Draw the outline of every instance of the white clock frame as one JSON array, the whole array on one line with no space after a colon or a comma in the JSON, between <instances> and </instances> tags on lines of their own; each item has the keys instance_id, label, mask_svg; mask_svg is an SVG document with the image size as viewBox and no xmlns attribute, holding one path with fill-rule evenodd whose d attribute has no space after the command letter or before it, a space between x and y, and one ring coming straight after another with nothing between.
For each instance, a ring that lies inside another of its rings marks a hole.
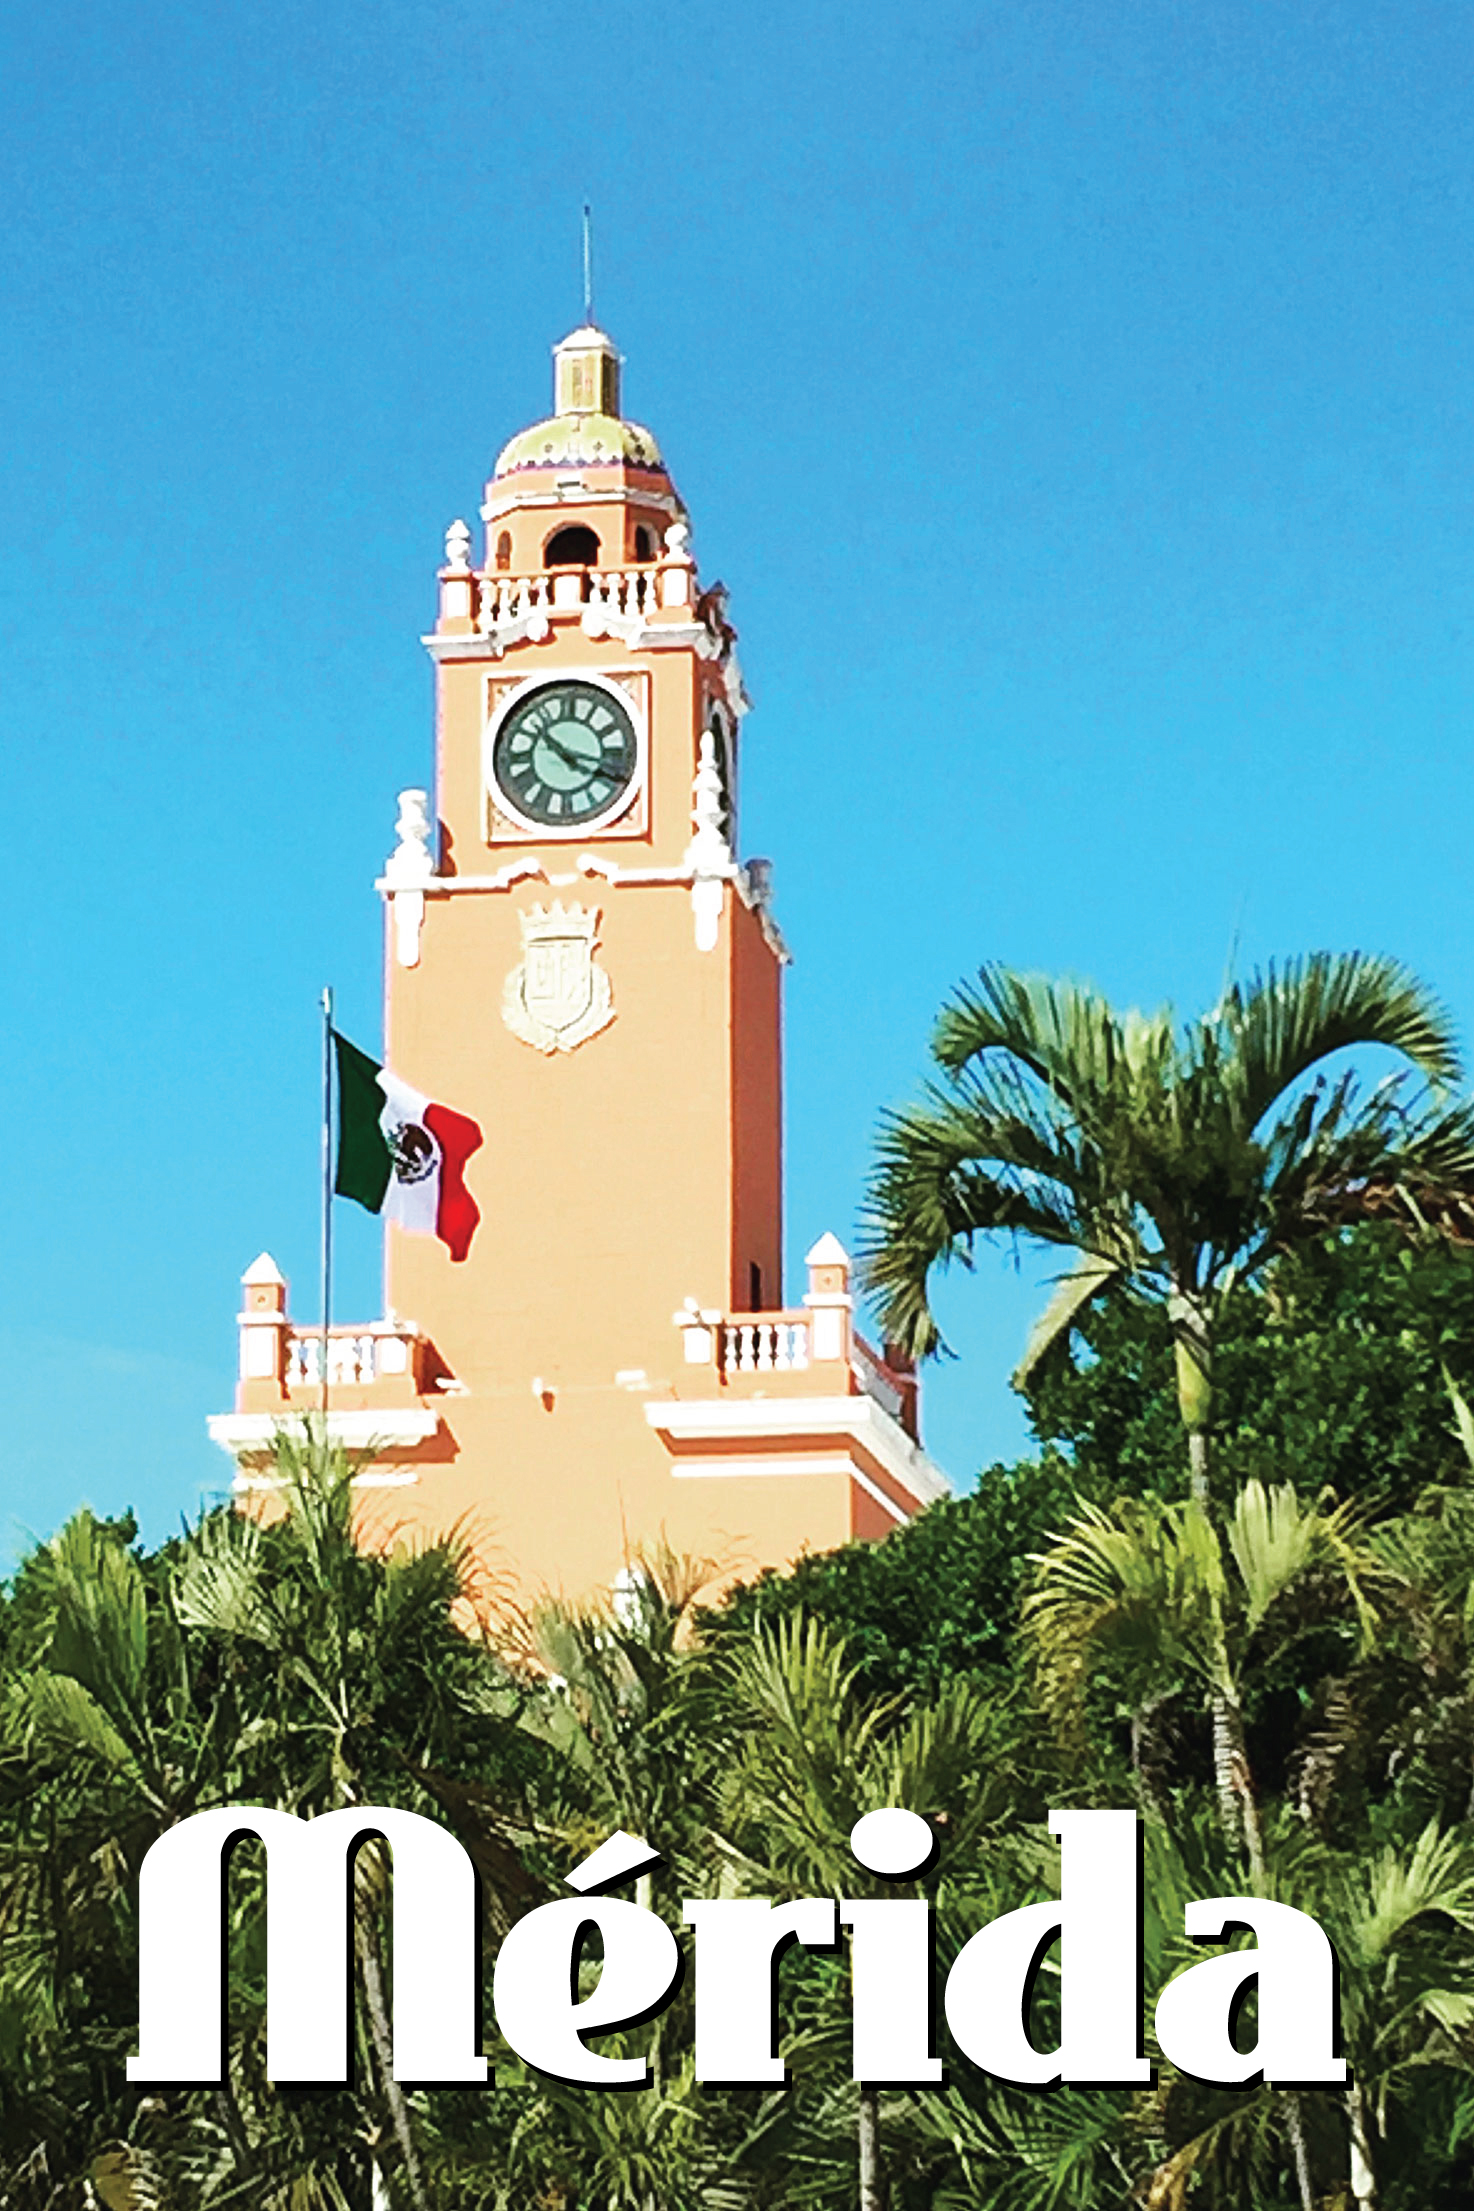
<instances>
[{"instance_id":1,"label":"white clock frame","mask_svg":"<svg viewBox=\"0 0 1474 2211\"><path fill-rule=\"evenodd\" d=\"M608 672L585 667L531 675L498 697L487 719L482 739L482 784L487 813L487 842L501 841L495 835L495 821L505 822L520 840L565 843L613 835L643 834L643 818L631 823L631 815L643 815L649 768L649 714L643 701L648 687L643 671ZM505 722L535 692L581 683L602 692L627 716L634 730L636 758L634 772L627 787L605 812L584 815L562 827L535 821L520 811L493 773L496 741ZM619 680L620 676L640 678L633 684Z\"/></svg>"}]
</instances>

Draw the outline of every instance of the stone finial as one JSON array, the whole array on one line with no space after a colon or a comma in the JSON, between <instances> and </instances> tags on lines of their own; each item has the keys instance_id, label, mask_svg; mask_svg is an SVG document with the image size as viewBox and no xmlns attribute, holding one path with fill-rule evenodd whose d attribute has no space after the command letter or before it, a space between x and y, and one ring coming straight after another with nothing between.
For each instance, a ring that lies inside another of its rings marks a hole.
<instances>
[{"instance_id":1,"label":"stone finial","mask_svg":"<svg viewBox=\"0 0 1474 2211\"><path fill-rule=\"evenodd\" d=\"M263 1251L242 1276L242 1309L238 1316L239 1346L238 1374L242 1384L256 1382L280 1386L285 1371L287 1327L287 1284L270 1253Z\"/></svg>"},{"instance_id":2,"label":"stone finial","mask_svg":"<svg viewBox=\"0 0 1474 2211\"><path fill-rule=\"evenodd\" d=\"M813 1359L847 1361L850 1355L850 1258L832 1231L822 1236L804 1257L809 1275L809 1289L802 1302L809 1308Z\"/></svg>"},{"instance_id":3,"label":"stone finial","mask_svg":"<svg viewBox=\"0 0 1474 2211\"><path fill-rule=\"evenodd\" d=\"M394 928L397 960L402 967L411 968L418 964L425 905L424 886L434 879L435 866L430 844L433 831L427 791L411 787L398 793L397 844L386 863L383 886L388 892Z\"/></svg>"},{"instance_id":4,"label":"stone finial","mask_svg":"<svg viewBox=\"0 0 1474 2211\"><path fill-rule=\"evenodd\" d=\"M705 862L725 868L730 862L731 855L725 831L726 797L717 761L714 734L708 727L701 734L698 751L698 765L693 781L692 821L694 834L686 855L688 864L698 868Z\"/></svg>"},{"instance_id":5,"label":"stone finial","mask_svg":"<svg viewBox=\"0 0 1474 2211\"><path fill-rule=\"evenodd\" d=\"M407 788L398 794L398 813L395 826L397 844L386 863L385 876L392 883L420 884L434 876L434 861L430 848L433 826L430 815L428 792L422 788Z\"/></svg>"},{"instance_id":6,"label":"stone finial","mask_svg":"<svg viewBox=\"0 0 1474 2211\"><path fill-rule=\"evenodd\" d=\"M446 569L457 574L469 573L472 534L464 519L456 518L446 530L444 550Z\"/></svg>"},{"instance_id":7,"label":"stone finial","mask_svg":"<svg viewBox=\"0 0 1474 2211\"><path fill-rule=\"evenodd\" d=\"M811 1297L833 1298L848 1297L851 1262L848 1254L833 1232L826 1232L805 1255L805 1263L809 1272Z\"/></svg>"},{"instance_id":8,"label":"stone finial","mask_svg":"<svg viewBox=\"0 0 1474 2211\"><path fill-rule=\"evenodd\" d=\"M664 532L665 549L658 564L660 572L660 605L666 608L690 606L696 565L690 549L690 529L684 521L678 521L669 525Z\"/></svg>"},{"instance_id":9,"label":"stone finial","mask_svg":"<svg viewBox=\"0 0 1474 2211\"><path fill-rule=\"evenodd\" d=\"M696 1297L687 1295L680 1310L672 1315L673 1325L681 1331L684 1363L694 1365L710 1363L716 1356L716 1331L723 1319L720 1311L701 1308Z\"/></svg>"},{"instance_id":10,"label":"stone finial","mask_svg":"<svg viewBox=\"0 0 1474 2211\"><path fill-rule=\"evenodd\" d=\"M692 899L696 947L703 951L714 950L718 941L724 882L735 873L725 829L725 794L717 762L714 736L710 728L703 730L699 741L698 764L693 783L692 823L694 832L686 851L686 864L692 871Z\"/></svg>"}]
</instances>

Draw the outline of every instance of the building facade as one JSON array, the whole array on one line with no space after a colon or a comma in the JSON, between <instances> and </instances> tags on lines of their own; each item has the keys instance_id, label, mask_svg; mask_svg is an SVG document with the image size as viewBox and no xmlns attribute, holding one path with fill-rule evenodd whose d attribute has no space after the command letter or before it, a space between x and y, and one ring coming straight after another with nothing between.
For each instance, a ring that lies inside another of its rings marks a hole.
<instances>
[{"instance_id":1,"label":"building facade","mask_svg":"<svg viewBox=\"0 0 1474 2211\"><path fill-rule=\"evenodd\" d=\"M379 884L385 911L385 1060L397 1076L479 1122L485 1140L466 1173L482 1219L462 1264L434 1240L387 1228L385 1317L331 1330L325 1379L329 1432L369 1457L358 1479L366 1538L460 1528L488 1569L519 1592L582 1595L613 1584L639 1548L663 1542L740 1575L902 1523L948 1488L918 1444L916 1377L854 1330L847 1255L827 1234L809 1249L803 1302L783 1306L780 987L787 956L770 904L767 865L735 858L745 695L723 589L701 585L684 507L650 433L621 415L619 357L604 332L586 325L554 349L554 414L510 440L485 490L481 558L463 521L449 529L430 653L437 675L436 793L401 792L396 844ZM210 1422L244 1492L269 1486L272 1436L324 1399L321 1337L292 1323L280 1273L265 1253L245 1275L236 1409Z\"/></svg>"}]
</instances>

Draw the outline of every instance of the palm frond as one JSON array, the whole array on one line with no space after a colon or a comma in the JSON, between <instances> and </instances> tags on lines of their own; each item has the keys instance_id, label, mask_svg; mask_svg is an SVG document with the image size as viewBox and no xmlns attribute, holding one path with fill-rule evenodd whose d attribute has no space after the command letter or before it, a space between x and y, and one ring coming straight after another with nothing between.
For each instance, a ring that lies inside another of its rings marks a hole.
<instances>
[{"instance_id":1,"label":"palm frond","mask_svg":"<svg viewBox=\"0 0 1474 2211\"><path fill-rule=\"evenodd\" d=\"M1043 1358L1070 1332L1080 1314L1096 1296L1119 1281L1124 1271L1120 1266L1088 1253L1059 1280L1053 1296L1032 1326L1025 1350L1011 1378L1014 1388L1023 1389Z\"/></svg>"},{"instance_id":2,"label":"palm frond","mask_svg":"<svg viewBox=\"0 0 1474 2211\"><path fill-rule=\"evenodd\" d=\"M1310 1568L1324 1563L1334 1566L1352 1598L1362 1625L1363 1649L1370 1646L1377 1617L1366 1593L1367 1584L1383 1577L1380 1561L1357 1541L1357 1519L1352 1507L1340 1506L1329 1511L1303 1502L1289 1483L1270 1488L1253 1478L1238 1493L1226 1536L1248 1600L1247 1627L1251 1634L1281 1595Z\"/></svg>"},{"instance_id":3,"label":"palm frond","mask_svg":"<svg viewBox=\"0 0 1474 2211\"><path fill-rule=\"evenodd\" d=\"M1290 1087L1330 1054L1355 1046L1382 1046L1403 1055L1431 1081L1444 1086L1460 1079L1460 1062L1450 1017L1407 965L1380 954L1319 952L1268 965L1245 985L1233 985L1216 1017L1231 1043L1230 1065L1239 1089L1246 1133L1251 1131Z\"/></svg>"}]
</instances>

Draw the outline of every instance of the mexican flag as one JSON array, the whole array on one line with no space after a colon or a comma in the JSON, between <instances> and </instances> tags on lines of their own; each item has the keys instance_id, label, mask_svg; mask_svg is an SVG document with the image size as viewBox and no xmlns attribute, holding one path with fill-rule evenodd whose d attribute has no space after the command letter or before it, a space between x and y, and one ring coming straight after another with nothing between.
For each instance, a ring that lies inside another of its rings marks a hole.
<instances>
[{"instance_id":1,"label":"mexican flag","mask_svg":"<svg viewBox=\"0 0 1474 2211\"><path fill-rule=\"evenodd\" d=\"M456 1262L465 1259L481 1214L463 1179L466 1162L483 1144L482 1130L474 1120L425 1097L335 1032L339 1138L334 1190L411 1232L439 1235Z\"/></svg>"}]
</instances>

